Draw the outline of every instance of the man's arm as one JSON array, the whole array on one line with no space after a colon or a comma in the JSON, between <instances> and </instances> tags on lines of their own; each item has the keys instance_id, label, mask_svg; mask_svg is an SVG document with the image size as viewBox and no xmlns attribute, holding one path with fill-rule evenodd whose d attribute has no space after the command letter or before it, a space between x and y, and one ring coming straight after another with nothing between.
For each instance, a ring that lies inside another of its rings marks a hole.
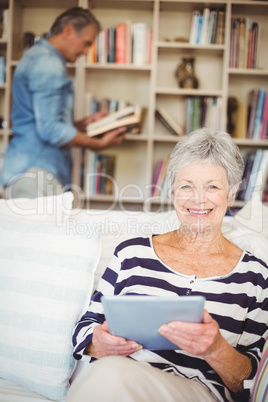
<instances>
[{"instance_id":1,"label":"man's arm","mask_svg":"<svg viewBox=\"0 0 268 402\"><path fill-rule=\"evenodd\" d=\"M87 148L96 151L107 148L120 145L125 137L126 129L125 127L120 127L120 128L110 131L100 137L90 137L81 132L78 131L73 139L65 145L72 147L76 147Z\"/></svg>"}]
</instances>

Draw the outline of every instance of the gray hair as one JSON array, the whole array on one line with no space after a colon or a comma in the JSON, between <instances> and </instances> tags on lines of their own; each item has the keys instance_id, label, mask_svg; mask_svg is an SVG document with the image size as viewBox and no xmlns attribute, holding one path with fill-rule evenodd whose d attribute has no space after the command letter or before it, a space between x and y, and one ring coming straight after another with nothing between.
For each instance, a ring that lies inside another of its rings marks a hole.
<instances>
[{"instance_id":1,"label":"gray hair","mask_svg":"<svg viewBox=\"0 0 268 402\"><path fill-rule=\"evenodd\" d=\"M236 186L241 182L244 166L244 162L238 147L234 142L229 134L225 132L213 132L207 128L201 128L182 138L182 140L177 143L170 157L167 173L168 187L170 190L171 197L173 197L174 185L176 174L191 164L199 161L212 164L223 167L226 172L229 185L229 192L228 196L230 201L234 193Z\"/></svg>"},{"instance_id":2,"label":"gray hair","mask_svg":"<svg viewBox=\"0 0 268 402\"><path fill-rule=\"evenodd\" d=\"M57 17L51 27L50 31L51 35L57 35L61 33L67 24L73 24L74 28L77 33L81 32L86 26L90 25L94 25L98 33L101 29L100 23L90 11L81 7L74 7L69 9Z\"/></svg>"}]
</instances>

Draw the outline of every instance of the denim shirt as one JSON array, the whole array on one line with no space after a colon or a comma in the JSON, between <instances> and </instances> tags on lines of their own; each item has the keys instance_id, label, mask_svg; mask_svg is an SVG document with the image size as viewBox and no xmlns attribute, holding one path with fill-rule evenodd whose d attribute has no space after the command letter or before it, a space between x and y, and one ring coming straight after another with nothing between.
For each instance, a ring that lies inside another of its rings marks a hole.
<instances>
[{"instance_id":1,"label":"denim shirt","mask_svg":"<svg viewBox=\"0 0 268 402\"><path fill-rule=\"evenodd\" d=\"M40 168L55 175L64 186L71 183L71 170L72 164L71 149L64 145L74 138L77 131L73 125L73 111L74 95L72 81L67 77L65 65L66 61L53 45L42 38L38 43L26 52L16 69L13 82L12 95L13 99L11 119L14 136L9 145L5 155L3 168L0 177L0 185L4 186L16 179L17 176L32 167Z\"/></svg>"}]
</instances>

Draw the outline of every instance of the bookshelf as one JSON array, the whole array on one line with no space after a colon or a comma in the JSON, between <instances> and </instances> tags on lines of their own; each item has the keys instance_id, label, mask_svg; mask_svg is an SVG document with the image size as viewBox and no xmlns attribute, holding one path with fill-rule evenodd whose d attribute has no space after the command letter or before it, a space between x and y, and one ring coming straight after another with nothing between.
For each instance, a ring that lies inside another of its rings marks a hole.
<instances>
[{"instance_id":1,"label":"bookshelf","mask_svg":"<svg viewBox=\"0 0 268 402\"><path fill-rule=\"evenodd\" d=\"M0 113L7 122L7 128L0 130L0 161L12 135L10 117L11 82L14 71L21 55L21 42L23 33L27 30L39 35L48 30L55 17L67 8L79 5L92 10L101 23L103 28L130 21L134 23L143 22L153 33L153 41L151 63L142 65L111 63L106 62L96 63L89 62L87 58L81 58L73 65L67 65L68 72L74 83L76 99L75 108L75 118L79 119L85 115L85 99L88 92L98 99L107 98L125 100L146 107L147 112L142 134L128 134L126 139L120 147L103 151L104 154L112 155L116 158L115 179L117 184L116 195L97 195L89 196L80 192L83 206L94 208L118 208L138 210L161 211L171 207L170 202L163 196L151 197L151 186L157 164L171 152L175 144L180 138L171 134L155 116L155 108L164 108L181 128L186 132L187 114L187 98L196 97L208 97L221 99L220 118L218 122L220 129L227 130L227 107L228 97L235 96L240 103L246 103L249 91L255 88L263 88L268 92L268 58L265 45L268 39L268 26L267 22L268 2L249 0L213 0L205 3L200 0L188 1L172 0L58 0L0 0L0 9L9 8L10 20L8 38L0 41L0 54L6 53L6 83L0 86ZM231 26L233 18L245 18L250 16L261 25L257 65L257 69L239 68L231 68L229 64L230 54ZM223 10L225 24L224 43L189 44L193 10L202 13L206 6L211 10ZM197 89L179 87L176 80L175 71L182 58L194 57L195 63L195 74L200 82ZM234 138L244 154L259 149L268 149L268 140L253 140L246 138ZM81 178L82 158L82 150L74 149L73 183L79 188Z\"/></svg>"}]
</instances>

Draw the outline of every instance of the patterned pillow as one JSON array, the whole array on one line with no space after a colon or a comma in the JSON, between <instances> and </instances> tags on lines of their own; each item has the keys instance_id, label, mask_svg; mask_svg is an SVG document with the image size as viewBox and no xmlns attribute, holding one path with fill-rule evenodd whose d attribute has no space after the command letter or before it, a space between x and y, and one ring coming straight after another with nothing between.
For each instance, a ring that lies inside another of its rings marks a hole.
<instances>
[{"instance_id":1,"label":"patterned pillow","mask_svg":"<svg viewBox=\"0 0 268 402\"><path fill-rule=\"evenodd\" d=\"M256 376L252 392L251 401L254 402L268 402L268 340L267 340L264 346L264 347L261 360Z\"/></svg>"},{"instance_id":2,"label":"patterned pillow","mask_svg":"<svg viewBox=\"0 0 268 402\"><path fill-rule=\"evenodd\" d=\"M88 304L93 283L93 277L100 255L100 246L99 237L93 232L90 239L68 231L65 226L58 227L52 222L46 221L38 222L22 220L0 215L0 371L0 377L14 382L50 399L59 401L64 400L69 386L69 380L75 367L75 361L72 355L72 334L75 324L86 308Z\"/></svg>"}]
</instances>

